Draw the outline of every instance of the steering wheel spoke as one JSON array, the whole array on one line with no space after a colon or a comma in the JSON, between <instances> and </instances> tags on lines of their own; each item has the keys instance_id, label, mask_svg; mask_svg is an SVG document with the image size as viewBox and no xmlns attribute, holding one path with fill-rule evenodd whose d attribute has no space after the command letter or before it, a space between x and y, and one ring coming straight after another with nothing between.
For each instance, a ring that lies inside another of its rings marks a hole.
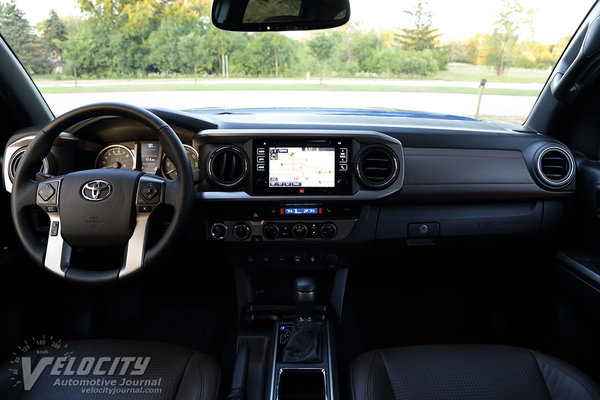
<instances>
[{"instance_id":1,"label":"steering wheel spoke","mask_svg":"<svg viewBox=\"0 0 600 400\"><path fill-rule=\"evenodd\" d=\"M59 276L64 277L69 265L71 257L71 246L63 239L59 205L61 182L61 178L52 177L35 184L36 188L35 203L43 210L47 213L50 219L50 225L44 258L44 267L48 269Z\"/></svg>"},{"instance_id":2,"label":"steering wheel spoke","mask_svg":"<svg viewBox=\"0 0 600 400\"><path fill-rule=\"evenodd\" d=\"M48 236L47 246L44 261L44 267L56 274L64 278L66 271L69 267L72 247L62 238L60 219L58 212L55 213L49 213L50 219L50 228Z\"/></svg>"},{"instance_id":3,"label":"steering wheel spoke","mask_svg":"<svg viewBox=\"0 0 600 400\"><path fill-rule=\"evenodd\" d=\"M138 182L136 193L136 219L134 231L126 246L123 268L119 272L119 278L123 277L143 268L148 231L148 225L150 216L160 205L164 203L165 195L165 189L167 181L155 176L143 175Z\"/></svg>"}]
</instances>

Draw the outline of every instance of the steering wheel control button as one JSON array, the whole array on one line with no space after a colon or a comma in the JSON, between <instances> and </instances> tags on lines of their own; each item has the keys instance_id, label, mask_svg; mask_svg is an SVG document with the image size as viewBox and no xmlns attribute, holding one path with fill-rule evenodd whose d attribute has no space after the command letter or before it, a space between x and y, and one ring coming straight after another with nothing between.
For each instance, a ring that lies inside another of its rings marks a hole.
<instances>
[{"instance_id":1,"label":"steering wheel control button","mask_svg":"<svg viewBox=\"0 0 600 400\"><path fill-rule=\"evenodd\" d=\"M325 239L330 240L328 239L332 239L336 236L337 232L337 227L332 223L326 223L322 225L321 230L321 236Z\"/></svg>"},{"instance_id":2,"label":"steering wheel control button","mask_svg":"<svg viewBox=\"0 0 600 400\"><path fill-rule=\"evenodd\" d=\"M294 225L292 229L292 235L297 239L303 239L307 237L308 233L308 228L305 224L301 223L297 223L299 224Z\"/></svg>"},{"instance_id":3,"label":"steering wheel control button","mask_svg":"<svg viewBox=\"0 0 600 400\"><path fill-rule=\"evenodd\" d=\"M138 209L140 213L151 213L152 211L152 206L140 206Z\"/></svg>"},{"instance_id":4,"label":"steering wheel control button","mask_svg":"<svg viewBox=\"0 0 600 400\"><path fill-rule=\"evenodd\" d=\"M241 241L246 240L251 236L251 229L249 225L245 223L239 223L234 226L233 231L233 235L236 239Z\"/></svg>"},{"instance_id":5,"label":"steering wheel control button","mask_svg":"<svg viewBox=\"0 0 600 400\"><path fill-rule=\"evenodd\" d=\"M53 236L58 236L59 230L59 221L53 221L51 224L50 231L50 235Z\"/></svg>"},{"instance_id":6,"label":"steering wheel control button","mask_svg":"<svg viewBox=\"0 0 600 400\"><path fill-rule=\"evenodd\" d=\"M156 197L158 193L157 184L150 182L142 186L141 193L144 198L148 201L152 200Z\"/></svg>"},{"instance_id":7,"label":"steering wheel control button","mask_svg":"<svg viewBox=\"0 0 600 400\"><path fill-rule=\"evenodd\" d=\"M278 238L280 232L279 228L276 224L272 223L267 223L263 228L263 234L266 238L270 240L274 240Z\"/></svg>"},{"instance_id":8,"label":"steering wheel control button","mask_svg":"<svg viewBox=\"0 0 600 400\"><path fill-rule=\"evenodd\" d=\"M42 185L38 191L38 194L41 199L45 202L47 202L55 195L56 191L54 187L49 183L45 183L47 184Z\"/></svg>"},{"instance_id":9,"label":"steering wheel control button","mask_svg":"<svg viewBox=\"0 0 600 400\"><path fill-rule=\"evenodd\" d=\"M440 233L440 227L439 223L418 223L414 224L408 224L408 238L428 238L439 237Z\"/></svg>"},{"instance_id":10,"label":"steering wheel control button","mask_svg":"<svg viewBox=\"0 0 600 400\"><path fill-rule=\"evenodd\" d=\"M214 223L211 228L210 231L211 236L216 240L223 240L227 237L228 229L226 225L222 223Z\"/></svg>"}]
</instances>

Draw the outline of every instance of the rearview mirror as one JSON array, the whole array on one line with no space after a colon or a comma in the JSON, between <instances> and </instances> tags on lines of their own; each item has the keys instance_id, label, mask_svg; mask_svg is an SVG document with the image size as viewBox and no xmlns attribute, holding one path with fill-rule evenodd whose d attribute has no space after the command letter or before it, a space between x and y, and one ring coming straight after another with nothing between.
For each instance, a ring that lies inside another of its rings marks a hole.
<instances>
[{"instance_id":1,"label":"rearview mirror","mask_svg":"<svg viewBox=\"0 0 600 400\"><path fill-rule=\"evenodd\" d=\"M350 9L349 0L214 0L212 11L212 22L217 28L234 31L278 31L311 30L331 28L340 26L348 22L350 15Z\"/></svg>"}]
</instances>

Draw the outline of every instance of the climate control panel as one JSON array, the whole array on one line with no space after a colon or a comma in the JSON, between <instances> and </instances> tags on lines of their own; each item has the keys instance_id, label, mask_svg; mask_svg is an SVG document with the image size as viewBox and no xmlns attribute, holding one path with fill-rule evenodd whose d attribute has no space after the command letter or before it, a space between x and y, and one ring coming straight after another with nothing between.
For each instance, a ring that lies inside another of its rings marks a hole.
<instances>
[{"instance_id":1,"label":"climate control panel","mask_svg":"<svg viewBox=\"0 0 600 400\"><path fill-rule=\"evenodd\" d=\"M268 240L287 239L291 238L298 239L304 239L308 238L313 239L321 239L330 240L335 238L337 234L337 225L333 222L318 223L314 222L300 222L296 223L276 222L270 222L263 226L263 236Z\"/></svg>"},{"instance_id":2,"label":"climate control panel","mask_svg":"<svg viewBox=\"0 0 600 400\"><path fill-rule=\"evenodd\" d=\"M287 241L332 241L345 239L351 234L357 219L342 219L344 220L322 221L318 220L300 221L215 221L210 224L208 230L208 236L211 240L234 242L264 242Z\"/></svg>"},{"instance_id":3,"label":"climate control panel","mask_svg":"<svg viewBox=\"0 0 600 400\"><path fill-rule=\"evenodd\" d=\"M342 206L318 203L311 204L277 204L255 207L216 207L208 211L213 217L207 228L207 238L212 240L234 242L324 241L336 241L345 239L351 234L360 214L360 206Z\"/></svg>"}]
</instances>

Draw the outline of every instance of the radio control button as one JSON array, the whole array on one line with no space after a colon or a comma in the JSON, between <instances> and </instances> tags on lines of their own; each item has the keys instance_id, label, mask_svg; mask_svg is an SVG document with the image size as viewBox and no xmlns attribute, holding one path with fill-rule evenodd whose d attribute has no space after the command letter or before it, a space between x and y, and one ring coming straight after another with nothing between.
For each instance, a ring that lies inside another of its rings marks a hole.
<instances>
[{"instance_id":1,"label":"radio control button","mask_svg":"<svg viewBox=\"0 0 600 400\"><path fill-rule=\"evenodd\" d=\"M325 239L331 239L335 237L337 233L337 229L335 225L332 223L325 223L321 228L321 236Z\"/></svg>"},{"instance_id":2,"label":"radio control button","mask_svg":"<svg viewBox=\"0 0 600 400\"><path fill-rule=\"evenodd\" d=\"M298 239L302 239L307 237L309 231L307 226L306 225L302 223L297 223L299 224L294 225L292 229L292 233L294 237Z\"/></svg>"},{"instance_id":3,"label":"radio control button","mask_svg":"<svg viewBox=\"0 0 600 400\"><path fill-rule=\"evenodd\" d=\"M256 150L256 154L260 156L261 155L265 155L266 151L265 152L265 148L257 148Z\"/></svg>"},{"instance_id":4,"label":"radio control button","mask_svg":"<svg viewBox=\"0 0 600 400\"><path fill-rule=\"evenodd\" d=\"M265 164L258 164L256 165L257 171L265 171Z\"/></svg>"},{"instance_id":5,"label":"radio control button","mask_svg":"<svg viewBox=\"0 0 600 400\"><path fill-rule=\"evenodd\" d=\"M287 224L285 224L280 226L280 236L283 238L289 238L292 236L291 231L291 226Z\"/></svg>"},{"instance_id":6,"label":"radio control button","mask_svg":"<svg viewBox=\"0 0 600 400\"><path fill-rule=\"evenodd\" d=\"M347 148L340 148L339 157L341 163L347 163L348 157L347 159L348 155Z\"/></svg>"},{"instance_id":7,"label":"radio control button","mask_svg":"<svg viewBox=\"0 0 600 400\"><path fill-rule=\"evenodd\" d=\"M233 230L233 234L236 239L242 241L248 239L251 235L251 229L249 225L245 223L239 223L234 226Z\"/></svg>"},{"instance_id":8,"label":"radio control button","mask_svg":"<svg viewBox=\"0 0 600 400\"><path fill-rule=\"evenodd\" d=\"M263 234L266 238L270 240L274 240L278 238L279 236L279 228L276 224L272 223L267 223L263 228Z\"/></svg>"},{"instance_id":9,"label":"radio control button","mask_svg":"<svg viewBox=\"0 0 600 400\"><path fill-rule=\"evenodd\" d=\"M348 171L348 165L346 164L339 164L339 170L343 172Z\"/></svg>"},{"instance_id":10,"label":"radio control button","mask_svg":"<svg viewBox=\"0 0 600 400\"><path fill-rule=\"evenodd\" d=\"M227 226L222 223L216 223L211 226L210 232L211 236L216 240L223 240L227 236L227 232L228 230Z\"/></svg>"}]
</instances>

